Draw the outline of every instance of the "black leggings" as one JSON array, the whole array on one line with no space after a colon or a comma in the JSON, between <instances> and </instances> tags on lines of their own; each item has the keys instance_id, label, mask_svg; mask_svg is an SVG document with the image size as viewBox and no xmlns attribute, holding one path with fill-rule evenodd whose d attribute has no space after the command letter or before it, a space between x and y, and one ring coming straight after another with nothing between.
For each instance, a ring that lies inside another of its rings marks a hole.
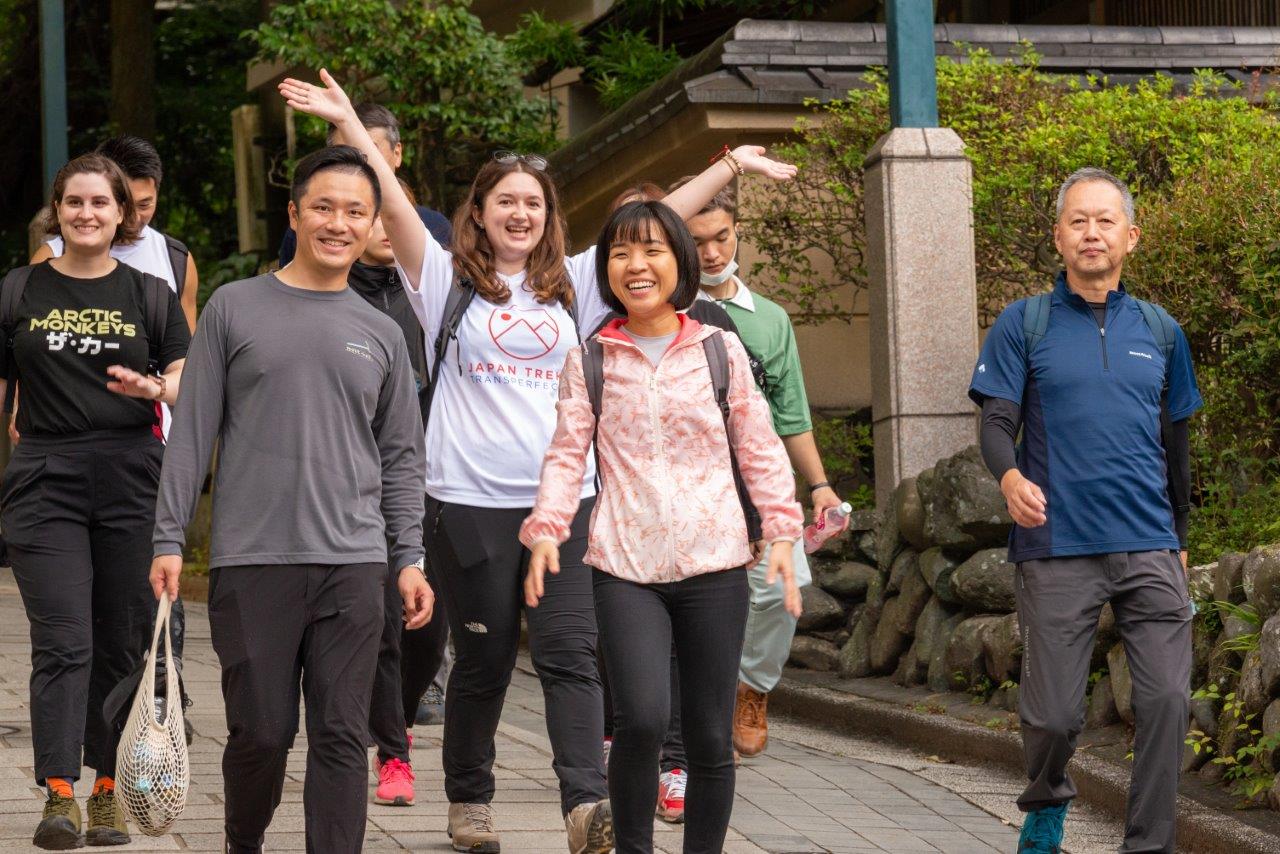
<instances>
[{"instance_id":1,"label":"black leggings","mask_svg":"<svg viewBox=\"0 0 1280 854\"><path fill-rule=\"evenodd\" d=\"M30 622L32 670L30 682L31 722L37 784L50 777L79 778L82 763L105 775L114 775L116 734L104 719L103 704L108 692L138 667L149 645L157 604L148 584L156 493L164 446L147 429L135 431L104 431L54 439L24 435L5 471L0 497L3 525L14 572Z\"/></svg>"},{"instance_id":2,"label":"black leggings","mask_svg":"<svg viewBox=\"0 0 1280 854\"><path fill-rule=\"evenodd\" d=\"M681 732L679 678L675 647L673 641L670 658L671 665L670 678L670 717L660 756L660 772L665 773L676 769L687 771L687 761ZM612 738L614 733L614 712L607 667L601 647L597 646L597 659L602 685L604 716L604 733L607 738Z\"/></svg>"},{"instance_id":3,"label":"black leggings","mask_svg":"<svg viewBox=\"0 0 1280 854\"><path fill-rule=\"evenodd\" d=\"M495 735L517 654L524 581L529 555L516 536L529 508L498 509L446 504L428 498L428 523L424 531L429 561L439 574L456 655L446 691L443 757L446 796L451 803L490 803L494 794ZM591 571L583 562L593 498L582 502L573 523L570 538L560 549L560 574L546 576L545 595L537 608L527 610L530 654L544 692L547 726L564 814L579 804L602 801L607 795L601 749L603 734L601 687L595 660L596 618L592 600Z\"/></svg>"},{"instance_id":4,"label":"black leggings","mask_svg":"<svg viewBox=\"0 0 1280 854\"><path fill-rule=\"evenodd\" d=\"M653 819L657 798L659 755L670 717L670 648L674 640L679 666L681 721L689 768L683 851L687 854L720 854L732 811L735 781L732 747L732 725L738 670L748 609L748 583L744 569L704 573L678 582L637 584L594 569L593 576L597 620L601 628L601 644L611 677L615 734L610 756L608 780L618 854L650 854L653 849Z\"/></svg>"}]
</instances>

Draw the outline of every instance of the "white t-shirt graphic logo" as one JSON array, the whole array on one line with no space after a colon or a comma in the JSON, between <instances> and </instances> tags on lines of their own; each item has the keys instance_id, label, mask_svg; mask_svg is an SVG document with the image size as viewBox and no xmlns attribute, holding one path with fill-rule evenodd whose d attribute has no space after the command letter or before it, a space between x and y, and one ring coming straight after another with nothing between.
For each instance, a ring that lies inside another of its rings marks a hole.
<instances>
[{"instance_id":1,"label":"white t-shirt graphic logo","mask_svg":"<svg viewBox=\"0 0 1280 854\"><path fill-rule=\"evenodd\" d=\"M495 308L489 318L488 329L494 343L504 354L519 360L532 360L545 356L555 348L560 335L559 327L552 315L544 308L525 309L509 308Z\"/></svg>"}]
</instances>

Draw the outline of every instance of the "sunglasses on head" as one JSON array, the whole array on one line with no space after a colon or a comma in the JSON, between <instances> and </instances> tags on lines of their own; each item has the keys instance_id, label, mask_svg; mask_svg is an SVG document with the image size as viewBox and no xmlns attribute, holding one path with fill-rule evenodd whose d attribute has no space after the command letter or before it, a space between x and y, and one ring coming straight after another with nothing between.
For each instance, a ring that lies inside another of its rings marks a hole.
<instances>
[{"instance_id":1,"label":"sunglasses on head","mask_svg":"<svg viewBox=\"0 0 1280 854\"><path fill-rule=\"evenodd\" d=\"M494 152L493 159L504 166L519 162L524 164L537 171L543 171L548 167L548 162L544 157L534 154L527 155L507 150Z\"/></svg>"}]
</instances>

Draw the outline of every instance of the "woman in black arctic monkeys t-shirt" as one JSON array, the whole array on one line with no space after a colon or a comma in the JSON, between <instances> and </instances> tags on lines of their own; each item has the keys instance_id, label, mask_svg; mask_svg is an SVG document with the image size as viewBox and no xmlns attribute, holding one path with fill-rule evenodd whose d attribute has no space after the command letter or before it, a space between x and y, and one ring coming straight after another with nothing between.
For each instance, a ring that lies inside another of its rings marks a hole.
<instances>
[{"instance_id":1,"label":"woman in black arctic monkeys t-shirt","mask_svg":"<svg viewBox=\"0 0 1280 854\"><path fill-rule=\"evenodd\" d=\"M72 848L80 842L81 816L71 788L84 764L97 770L84 841L90 844L121 844L129 839L114 798L115 744L102 710L106 694L139 665L148 644L156 606L148 582L156 493L164 446L153 432L157 401L174 404L190 335L178 302L166 284L109 257L112 244L136 238L138 226L127 181L115 163L95 154L71 160L57 175L52 191L53 232L64 237L64 255L12 273L4 288L11 295L18 279L26 283L1 332L0 375L21 387L20 440L0 483L0 521L32 631L31 717L36 777L50 792L33 841L42 848ZM148 319L148 302L159 306L158 319Z\"/></svg>"}]
</instances>

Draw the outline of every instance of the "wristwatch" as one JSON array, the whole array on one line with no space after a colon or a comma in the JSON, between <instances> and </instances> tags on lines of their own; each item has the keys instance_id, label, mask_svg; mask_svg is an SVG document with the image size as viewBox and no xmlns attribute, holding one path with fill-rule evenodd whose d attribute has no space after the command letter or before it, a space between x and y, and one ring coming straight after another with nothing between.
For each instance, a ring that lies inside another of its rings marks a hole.
<instances>
[{"instance_id":1,"label":"wristwatch","mask_svg":"<svg viewBox=\"0 0 1280 854\"><path fill-rule=\"evenodd\" d=\"M151 377L159 384L159 389L156 395L151 399L158 401L163 398L167 388L167 380L163 374L156 374Z\"/></svg>"},{"instance_id":2,"label":"wristwatch","mask_svg":"<svg viewBox=\"0 0 1280 854\"><path fill-rule=\"evenodd\" d=\"M426 578L425 565L425 556L419 556L417 560L408 565L417 569L422 575L424 579Z\"/></svg>"}]
</instances>

